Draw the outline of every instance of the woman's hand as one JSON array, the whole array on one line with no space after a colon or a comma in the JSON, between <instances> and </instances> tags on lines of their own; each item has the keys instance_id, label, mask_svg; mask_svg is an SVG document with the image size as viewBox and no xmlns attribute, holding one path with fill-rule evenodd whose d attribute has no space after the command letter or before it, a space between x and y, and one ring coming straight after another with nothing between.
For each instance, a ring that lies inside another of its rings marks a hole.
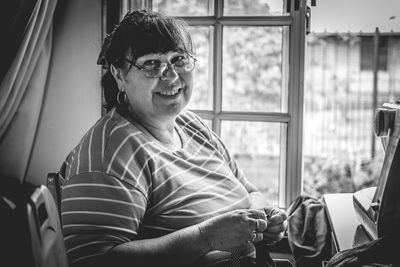
<instances>
[{"instance_id":1,"label":"woman's hand","mask_svg":"<svg viewBox=\"0 0 400 267\"><path fill-rule=\"evenodd\" d=\"M268 219L268 224L267 229L263 232L264 238L268 244L273 244L281 240L282 239L287 228L287 216L286 212L278 208L272 207L265 207L264 211Z\"/></svg>"},{"instance_id":2,"label":"woman's hand","mask_svg":"<svg viewBox=\"0 0 400 267\"><path fill-rule=\"evenodd\" d=\"M267 223L266 214L260 210L251 209L249 210L236 210L214 217L203 222L198 225L201 233L207 240L211 250L231 251L232 250L245 245L249 242L260 242L263 238L263 232L267 230Z\"/></svg>"}]
</instances>

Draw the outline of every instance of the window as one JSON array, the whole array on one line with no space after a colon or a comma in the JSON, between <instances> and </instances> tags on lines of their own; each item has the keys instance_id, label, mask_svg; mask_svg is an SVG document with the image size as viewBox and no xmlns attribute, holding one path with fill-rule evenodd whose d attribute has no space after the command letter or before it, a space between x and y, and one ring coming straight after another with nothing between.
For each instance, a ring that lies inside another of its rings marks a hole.
<instances>
[{"instance_id":1,"label":"window","mask_svg":"<svg viewBox=\"0 0 400 267\"><path fill-rule=\"evenodd\" d=\"M196 47L197 65L195 69L195 87L189 108L205 119L216 133L220 135L247 176L267 197L271 204L286 208L301 192L301 174L303 71L305 36L306 0L292 1L293 6L287 8L285 0L178 0L122 1L121 14L133 9L146 7L169 15L182 17L189 25Z\"/></svg>"},{"instance_id":2,"label":"window","mask_svg":"<svg viewBox=\"0 0 400 267\"><path fill-rule=\"evenodd\" d=\"M386 102L394 102L400 98L400 93L398 89L400 85L400 33L380 33L379 36L365 33L325 33L313 33L307 36L307 54L305 66L304 121L303 162L303 185L305 194L312 195L316 197L329 193L351 193L369 187L377 185L379 178L385 153L381 140L374 134L374 121L376 109ZM380 52L377 57L372 54L375 49ZM379 43L378 47L373 46Z\"/></svg>"}]
</instances>

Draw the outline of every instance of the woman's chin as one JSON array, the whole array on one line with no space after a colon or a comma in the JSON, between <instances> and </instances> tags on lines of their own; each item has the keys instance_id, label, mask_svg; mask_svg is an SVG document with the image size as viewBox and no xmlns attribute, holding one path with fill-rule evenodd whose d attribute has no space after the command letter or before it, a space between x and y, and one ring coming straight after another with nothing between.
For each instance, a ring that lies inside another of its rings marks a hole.
<instances>
[{"instance_id":1,"label":"woman's chin","mask_svg":"<svg viewBox=\"0 0 400 267\"><path fill-rule=\"evenodd\" d=\"M180 89L178 93L173 95L166 95L156 94L156 98L155 100L156 104L160 107L162 114L160 115L178 115L187 105L190 98L191 97L186 94L186 89Z\"/></svg>"}]
</instances>

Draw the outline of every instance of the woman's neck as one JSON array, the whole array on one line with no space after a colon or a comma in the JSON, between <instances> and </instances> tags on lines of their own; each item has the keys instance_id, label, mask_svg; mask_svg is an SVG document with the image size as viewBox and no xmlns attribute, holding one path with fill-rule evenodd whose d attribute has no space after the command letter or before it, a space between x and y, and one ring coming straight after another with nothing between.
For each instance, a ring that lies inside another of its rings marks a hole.
<instances>
[{"instance_id":1,"label":"woman's neck","mask_svg":"<svg viewBox=\"0 0 400 267\"><path fill-rule=\"evenodd\" d=\"M138 123L150 134L158 141L167 148L171 150L176 150L181 148L182 146L181 140L174 126L175 122L175 118L168 120L163 119L163 120L148 119L144 120L141 116L137 116L134 112L128 111L127 116L132 120Z\"/></svg>"}]
</instances>

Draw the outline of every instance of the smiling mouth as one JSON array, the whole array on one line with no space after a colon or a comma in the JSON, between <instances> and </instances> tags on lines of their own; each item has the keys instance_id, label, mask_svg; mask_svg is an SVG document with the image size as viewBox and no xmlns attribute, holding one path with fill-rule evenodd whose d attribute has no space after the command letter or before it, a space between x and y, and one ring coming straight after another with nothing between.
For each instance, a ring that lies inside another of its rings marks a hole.
<instances>
[{"instance_id":1,"label":"smiling mouth","mask_svg":"<svg viewBox=\"0 0 400 267\"><path fill-rule=\"evenodd\" d=\"M156 94L163 96L174 96L180 93L182 89L183 88L177 88L179 89L175 89L170 91L157 92Z\"/></svg>"}]
</instances>

